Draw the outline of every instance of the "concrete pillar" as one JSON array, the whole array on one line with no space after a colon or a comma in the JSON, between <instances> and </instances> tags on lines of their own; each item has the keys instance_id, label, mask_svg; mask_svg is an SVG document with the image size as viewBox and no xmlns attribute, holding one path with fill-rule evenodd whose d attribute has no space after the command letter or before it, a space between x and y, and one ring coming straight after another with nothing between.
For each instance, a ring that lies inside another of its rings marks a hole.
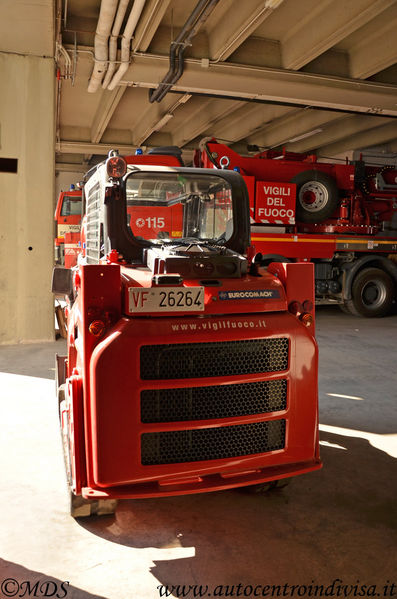
<instances>
[{"instance_id":1,"label":"concrete pillar","mask_svg":"<svg viewBox=\"0 0 397 599\"><path fill-rule=\"evenodd\" d=\"M50 288L53 259L54 154L54 59L5 53L0 53L0 165L2 158L17 159L17 173L10 173L0 169L0 344L48 340L54 340L54 303Z\"/></svg>"}]
</instances>

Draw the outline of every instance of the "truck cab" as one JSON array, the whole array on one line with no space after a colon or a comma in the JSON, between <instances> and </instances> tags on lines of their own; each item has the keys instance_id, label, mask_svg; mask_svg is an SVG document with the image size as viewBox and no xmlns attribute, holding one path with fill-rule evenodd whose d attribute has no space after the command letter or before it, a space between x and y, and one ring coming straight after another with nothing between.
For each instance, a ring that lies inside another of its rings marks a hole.
<instances>
[{"instance_id":1,"label":"truck cab","mask_svg":"<svg viewBox=\"0 0 397 599\"><path fill-rule=\"evenodd\" d=\"M55 263L65 265L65 246L70 245L75 241L73 237L79 236L82 216L82 189L77 189L72 184L69 191L61 191L58 198L56 209L54 217L55 221ZM65 242L65 236L73 236L72 239ZM73 259L73 266L76 262Z\"/></svg>"},{"instance_id":2,"label":"truck cab","mask_svg":"<svg viewBox=\"0 0 397 599\"><path fill-rule=\"evenodd\" d=\"M267 270L256 263L250 242L248 190L242 178L236 171L128 164L115 153L93 171L85 184L86 210L84 232L85 256L72 271L54 270L53 291L69 296L68 325L68 356L57 357L58 397L71 500L71 514L77 516L112 511L116 499L168 496L266 484L320 468L318 431L317 378L318 358L314 330L314 295L312 264L272 264Z\"/></svg>"}]
</instances>

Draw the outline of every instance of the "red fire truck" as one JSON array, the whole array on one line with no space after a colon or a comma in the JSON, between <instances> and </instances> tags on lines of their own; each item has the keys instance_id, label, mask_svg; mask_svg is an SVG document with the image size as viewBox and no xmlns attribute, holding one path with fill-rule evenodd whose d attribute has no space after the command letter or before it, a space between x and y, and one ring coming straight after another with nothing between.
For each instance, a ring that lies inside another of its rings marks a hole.
<instances>
[{"instance_id":1,"label":"red fire truck","mask_svg":"<svg viewBox=\"0 0 397 599\"><path fill-rule=\"evenodd\" d=\"M71 268L77 264L77 257L81 250L80 245L80 234L82 215L82 183L77 190L73 184L68 192L61 192L58 199L55 214L56 231L55 236L55 263ZM145 164L158 164L166 166L183 166L181 149L174 147L163 147L150 150L145 156L140 148L135 155L125 157L126 163ZM160 214L153 220L149 209L146 209L147 215L143 209L139 223L141 227L146 227L146 233L150 228L157 233L169 223L164 221Z\"/></svg>"},{"instance_id":2,"label":"red fire truck","mask_svg":"<svg viewBox=\"0 0 397 599\"><path fill-rule=\"evenodd\" d=\"M314 333L314 301L313 264L300 263L275 263L265 270L254 261L250 244L248 191L240 174L231 171L130 164L113 152L107 160L90 171L85 180L85 256L74 269L54 268L53 292L68 296L68 356L57 356L57 383L60 418L73 517L113 511L116 499L155 497L212 491L242 486L265 485L320 468L318 433L317 376L317 349ZM157 219L141 226L137 219Z\"/></svg>"},{"instance_id":3,"label":"red fire truck","mask_svg":"<svg viewBox=\"0 0 397 599\"><path fill-rule=\"evenodd\" d=\"M64 265L65 263L69 267L75 264L78 248L78 241L80 230L82 214L82 190L71 185L70 190L59 194L54 218L56 230L55 235L55 263Z\"/></svg>"},{"instance_id":4,"label":"red fire truck","mask_svg":"<svg viewBox=\"0 0 397 599\"><path fill-rule=\"evenodd\" d=\"M397 169L390 167L374 168L359 161L344 164L322 163L313 155L274 151L265 151L249 157L242 157L227 146L213 139L202 143L195 155L195 166L239 171L247 184L250 200L251 239L264 264L279 260L310 261L314 263L316 299L317 303L337 303L344 311L363 316L383 316L389 313L396 297L397 275Z\"/></svg>"}]
</instances>

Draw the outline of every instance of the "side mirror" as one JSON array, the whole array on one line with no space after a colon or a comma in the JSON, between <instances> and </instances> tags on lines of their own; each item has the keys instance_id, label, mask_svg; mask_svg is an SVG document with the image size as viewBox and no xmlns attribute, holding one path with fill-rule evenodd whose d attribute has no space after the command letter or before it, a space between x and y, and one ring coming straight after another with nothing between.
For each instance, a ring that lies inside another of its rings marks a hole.
<instances>
[{"instance_id":1,"label":"side mirror","mask_svg":"<svg viewBox=\"0 0 397 599\"><path fill-rule=\"evenodd\" d=\"M53 269L52 284L52 292L57 295L65 295L69 297L73 295L73 275L72 270L62 267L56 267Z\"/></svg>"}]
</instances>

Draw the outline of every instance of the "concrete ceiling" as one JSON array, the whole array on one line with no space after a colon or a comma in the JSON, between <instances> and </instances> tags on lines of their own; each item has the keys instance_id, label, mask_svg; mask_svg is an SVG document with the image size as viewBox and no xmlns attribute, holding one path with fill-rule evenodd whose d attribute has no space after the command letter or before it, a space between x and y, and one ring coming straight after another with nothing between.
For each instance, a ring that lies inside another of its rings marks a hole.
<instances>
[{"instance_id":1,"label":"concrete ceiling","mask_svg":"<svg viewBox=\"0 0 397 599\"><path fill-rule=\"evenodd\" d=\"M5 42L17 46L16 51L43 54L54 53L58 70L58 92L56 158L58 169L67 170L78 165L82 168L102 157L112 146L130 154L138 147L180 145L188 162L201 137L216 136L246 155L248 145L261 148L285 147L291 151L315 152L322 157L339 156L354 150L372 147L393 154L397 152L397 0L245 0L213 0L205 19L198 26L184 53L183 72L160 102L149 100L150 90L155 90L169 69L170 43L176 39L200 0L125 0L126 12L117 35L118 61L126 59L120 53L122 38L131 9L139 10L131 44L126 43L127 61L125 71L113 89L105 89L100 82L96 91L87 91L95 63L104 78L108 63L106 32L104 38L105 58L95 37L100 12L104 14L106 1L110 5L109 29L121 0L61 0L57 3L41 0L26 2L4 0L2 12L9 11L18 26L18 36ZM49 24L54 24L55 43L49 48ZM6 23L3 19L0 29L1 38Z\"/></svg>"}]
</instances>

